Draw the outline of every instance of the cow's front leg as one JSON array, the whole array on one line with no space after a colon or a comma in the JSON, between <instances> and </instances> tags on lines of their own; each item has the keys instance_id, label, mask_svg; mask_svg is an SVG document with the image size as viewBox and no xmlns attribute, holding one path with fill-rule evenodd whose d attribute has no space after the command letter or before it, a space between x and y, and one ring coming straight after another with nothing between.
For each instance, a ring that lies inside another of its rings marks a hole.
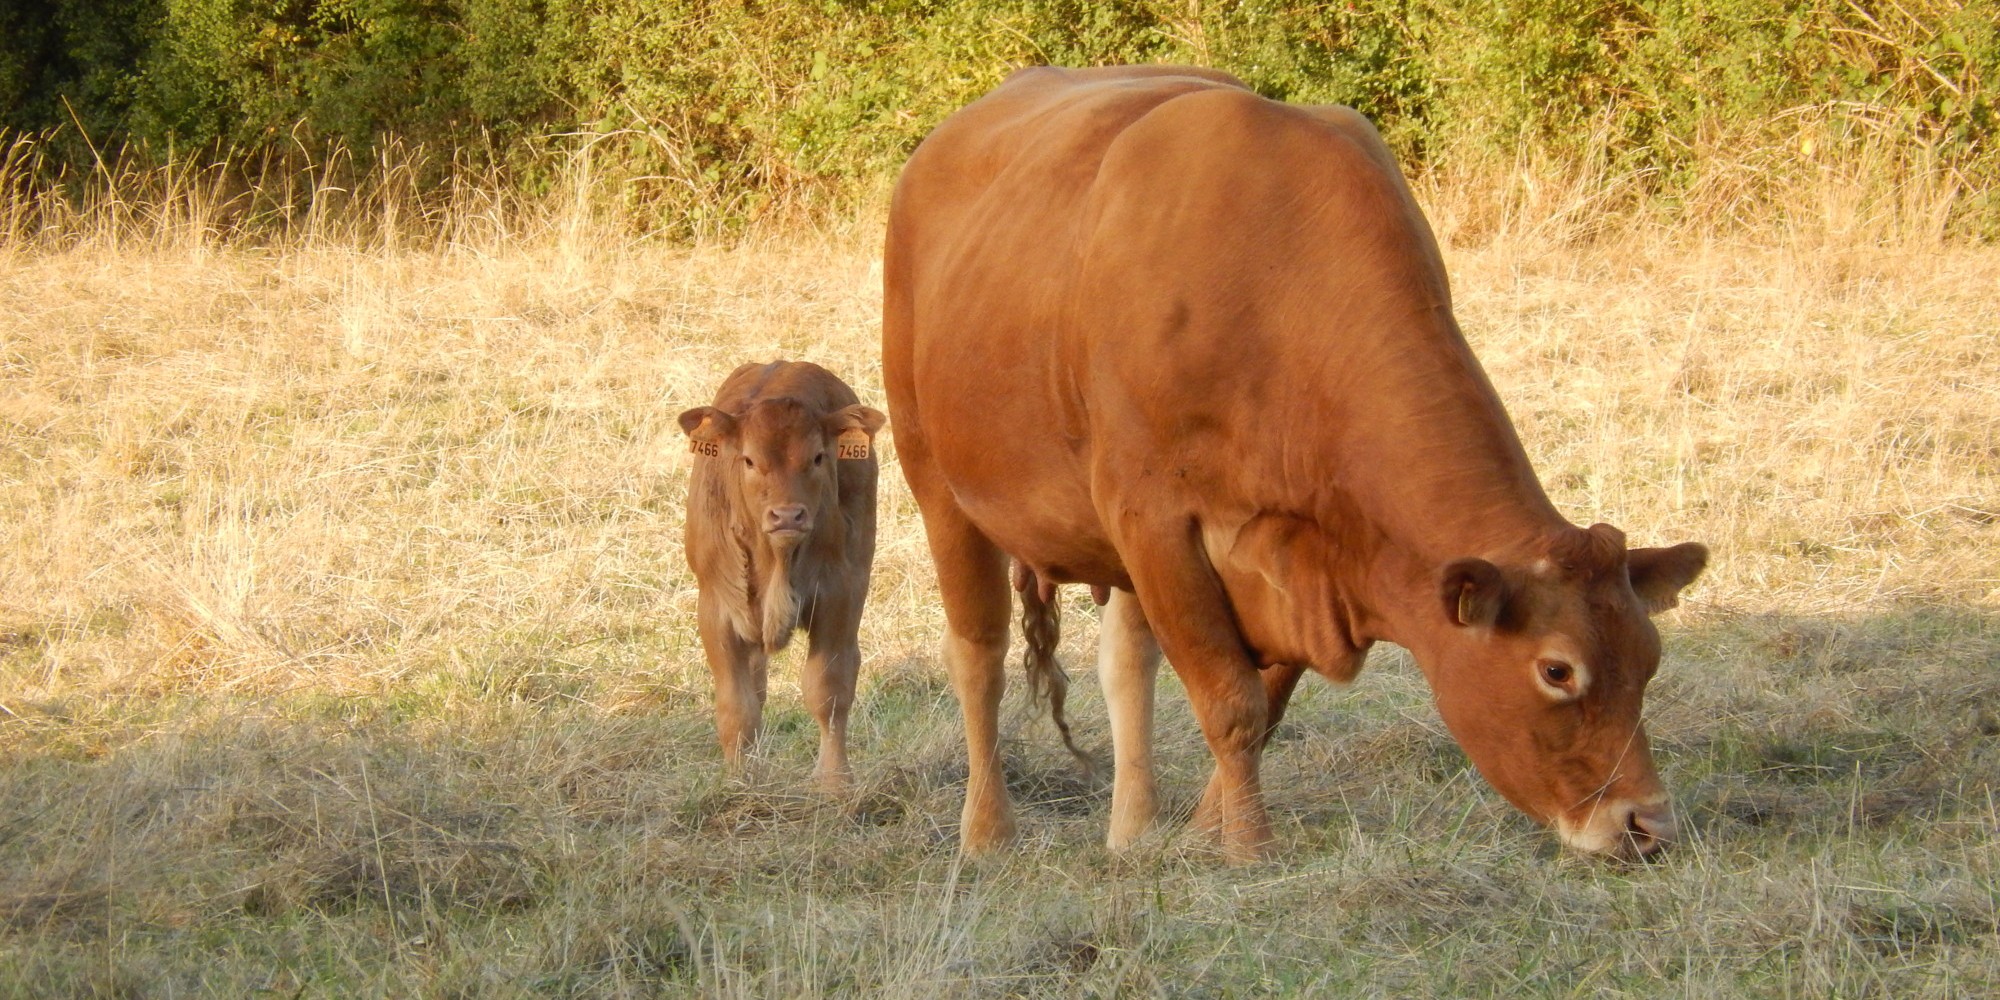
<instances>
[{"instance_id":1,"label":"cow's front leg","mask_svg":"<svg viewBox=\"0 0 2000 1000\"><path fill-rule=\"evenodd\" d=\"M1276 664L1264 668L1259 672L1266 698L1266 710L1265 729L1260 745L1268 745L1270 737L1282 720L1297 684L1306 669L1304 665Z\"/></svg>"},{"instance_id":2,"label":"cow's front leg","mask_svg":"<svg viewBox=\"0 0 2000 1000\"><path fill-rule=\"evenodd\" d=\"M700 635L713 680L717 731L726 768L732 772L741 770L744 755L754 743L759 731L768 675L768 659L762 648L737 634L719 601L704 591L699 602L698 618Z\"/></svg>"},{"instance_id":3,"label":"cow's front leg","mask_svg":"<svg viewBox=\"0 0 2000 1000\"><path fill-rule=\"evenodd\" d=\"M1115 760L1112 804L1106 846L1114 851L1130 847L1149 830L1158 812L1153 753L1153 728L1156 684L1161 652L1137 598L1126 590L1112 590L1105 604L1099 638L1098 671L1111 727Z\"/></svg>"},{"instance_id":4,"label":"cow's front leg","mask_svg":"<svg viewBox=\"0 0 2000 1000\"><path fill-rule=\"evenodd\" d=\"M1272 837L1259 781L1260 756L1267 729L1267 695L1258 671L1239 634L1220 581L1196 542L1200 531L1191 519L1134 526L1121 548L1143 609L1163 652L1183 683L1217 765L1196 818L1197 824L1216 830L1225 855L1235 863L1261 858Z\"/></svg>"},{"instance_id":5,"label":"cow's front leg","mask_svg":"<svg viewBox=\"0 0 2000 1000\"><path fill-rule=\"evenodd\" d=\"M1256 676L1178 669L1216 764L1190 825L1216 834L1226 856L1235 863L1261 859L1272 838L1259 775L1263 742L1265 702Z\"/></svg>"},{"instance_id":6,"label":"cow's front leg","mask_svg":"<svg viewBox=\"0 0 2000 1000\"><path fill-rule=\"evenodd\" d=\"M1287 664L1278 664L1261 669L1260 678L1264 692L1266 710L1262 736L1258 741L1259 756L1285 713L1291 695L1305 668ZM1190 822L1196 829L1219 830L1223 821L1226 797L1231 794L1229 785L1220 767L1212 774Z\"/></svg>"}]
</instances>

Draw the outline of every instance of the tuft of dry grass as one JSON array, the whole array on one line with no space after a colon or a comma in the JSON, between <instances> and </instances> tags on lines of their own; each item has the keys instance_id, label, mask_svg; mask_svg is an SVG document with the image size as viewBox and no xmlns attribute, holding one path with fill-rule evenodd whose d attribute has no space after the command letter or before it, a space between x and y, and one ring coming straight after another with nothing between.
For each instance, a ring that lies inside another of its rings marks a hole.
<instances>
[{"instance_id":1,"label":"tuft of dry grass","mask_svg":"<svg viewBox=\"0 0 2000 1000\"><path fill-rule=\"evenodd\" d=\"M1562 856L1469 772L1402 653L1386 649L1351 689L1306 684L1266 763L1280 858L1231 870L1175 828L1126 856L1099 848L1107 794L1079 780L1048 727L1019 711L1006 749L1027 832L1011 857L961 862L953 830L964 777L956 707L935 656L942 622L915 511L898 474L883 477L881 539L854 733L858 790L836 801L809 790L815 735L789 658L777 668L765 743L747 777L720 778L680 539L682 446L672 419L743 359L802 356L826 364L879 404L876 220L684 248L617 238L577 204L386 240L380 218L250 240L195 221L204 202L12 207L13 217L67 220L0 243L0 250L0 795L0 995L640 996L644 994L963 996L1338 994L1970 995L2000 988L2000 620L2000 251L1952 244L1883 206L1931 195L1855 186L1859 164L1829 163L1820 224L1743 228L1620 210L1616 176L1532 163L1419 182L1454 269L1459 312L1557 502L1574 520L1618 522L1641 544L1701 539L1716 565L1664 628L1670 653L1648 708L1664 774L1683 804L1690 841L1660 863L1621 869ZM1159 727L1169 811L1190 811L1209 759L1171 677ZM1079 733L1108 739L1089 666L1090 602L1064 596Z\"/></svg>"}]
</instances>

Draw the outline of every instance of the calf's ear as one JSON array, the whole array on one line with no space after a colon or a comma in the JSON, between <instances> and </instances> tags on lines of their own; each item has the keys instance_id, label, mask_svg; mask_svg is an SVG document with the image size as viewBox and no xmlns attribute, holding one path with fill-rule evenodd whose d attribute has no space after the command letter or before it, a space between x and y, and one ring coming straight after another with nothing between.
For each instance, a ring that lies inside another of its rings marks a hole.
<instances>
[{"instance_id":1,"label":"calf's ear","mask_svg":"<svg viewBox=\"0 0 2000 1000\"><path fill-rule=\"evenodd\" d=\"M703 406L688 410L679 415L678 423L691 440L698 443L719 443L733 436L737 431L736 421L731 415L713 406Z\"/></svg>"},{"instance_id":2,"label":"calf's ear","mask_svg":"<svg viewBox=\"0 0 2000 1000\"><path fill-rule=\"evenodd\" d=\"M1650 615L1676 607L1681 590L1693 582L1707 565L1709 554L1705 546L1697 543L1684 543L1670 547L1629 549L1627 556L1628 574L1631 586Z\"/></svg>"},{"instance_id":3,"label":"calf's ear","mask_svg":"<svg viewBox=\"0 0 2000 1000\"><path fill-rule=\"evenodd\" d=\"M1501 618L1507 599L1507 585L1498 568L1486 560L1478 558L1463 558L1448 564L1440 574L1440 594L1447 618L1459 626L1486 627L1494 625Z\"/></svg>"},{"instance_id":4,"label":"calf's ear","mask_svg":"<svg viewBox=\"0 0 2000 1000\"><path fill-rule=\"evenodd\" d=\"M887 416L878 410L861 404L855 404L833 412L825 418L825 426L830 436L838 437L843 431L860 430L871 438L887 423Z\"/></svg>"}]
</instances>

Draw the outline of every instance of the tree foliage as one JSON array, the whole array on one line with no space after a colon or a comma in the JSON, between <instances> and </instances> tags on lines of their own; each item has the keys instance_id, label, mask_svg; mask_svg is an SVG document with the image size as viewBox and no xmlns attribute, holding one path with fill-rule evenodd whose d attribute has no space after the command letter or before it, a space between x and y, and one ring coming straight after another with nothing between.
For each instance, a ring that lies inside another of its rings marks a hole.
<instances>
[{"instance_id":1,"label":"tree foliage","mask_svg":"<svg viewBox=\"0 0 2000 1000\"><path fill-rule=\"evenodd\" d=\"M632 174L718 194L739 212L791 191L879 184L935 122L1021 65L1185 61L1228 69L1273 98L1351 104L1374 118L1402 155L1419 163L1457 156L1580 151L1584 139L1667 183L1704 143L1795 144L1801 121L1833 133L1891 132L1923 145L1989 187L1997 169L1994 70L2000 62L2000 4L1993 0L1356 0L1304 4L1279 0L1026 0L828 0L816 4L739 0L18 0L0 16L0 125L20 133L60 135L71 160L97 149L351 150L360 160L389 137L515 168L529 185L551 135L613 137Z\"/></svg>"}]
</instances>

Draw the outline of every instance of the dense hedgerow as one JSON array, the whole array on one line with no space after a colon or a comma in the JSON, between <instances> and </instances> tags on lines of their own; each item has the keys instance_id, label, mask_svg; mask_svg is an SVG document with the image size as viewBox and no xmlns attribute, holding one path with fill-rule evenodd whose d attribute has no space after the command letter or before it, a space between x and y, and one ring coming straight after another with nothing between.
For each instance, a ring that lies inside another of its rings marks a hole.
<instances>
[{"instance_id":1,"label":"dense hedgerow","mask_svg":"<svg viewBox=\"0 0 2000 1000\"><path fill-rule=\"evenodd\" d=\"M1404 157L1421 166L1521 154L1609 157L1669 200L1693 182L1704 155L1766 153L1767 168L1803 146L1872 138L1908 144L1969 191L1954 228L1988 236L2000 231L2000 206L1982 198L2000 175L1994 73L2000 62L2000 4L1992 0L1909 0L1895 4L1815 0L1350 0L1333 2L867 0L810 4L665 0L20 0L0 15L0 34L17 40L0 52L0 126L47 139L42 162L51 169L89 165L106 149L318 156L342 148L364 163L391 136L440 153L437 163L500 166L525 189L547 181L551 153L590 143L626 179L624 201L643 216L716 213L724 224L755 216L774 200L877 189L932 124L1022 65L1173 61L1224 67L1273 98L1350 104L1375 118Z\"/></svg>"}]
</instances>

